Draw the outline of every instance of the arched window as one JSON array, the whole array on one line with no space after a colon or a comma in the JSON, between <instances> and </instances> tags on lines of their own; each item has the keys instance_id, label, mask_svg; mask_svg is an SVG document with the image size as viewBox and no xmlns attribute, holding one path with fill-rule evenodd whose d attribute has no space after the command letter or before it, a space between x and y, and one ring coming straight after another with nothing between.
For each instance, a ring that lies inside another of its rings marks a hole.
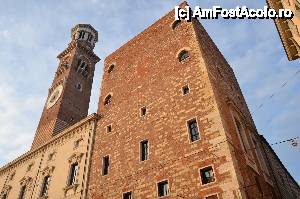
<instances>
[{"instance_id":1,"label":"arched window","mask_svg":"<svg viewBox=\"0 0 300 199\"><path fill-rule=\"evenodd\" d=\"M111 94L110 94L106 96L104 101L104 105L107 105L111 103L112 99L112 98Z\"/></svg>"},{"instance_id":2,"label":"arched window","mask_svg":"<svg viewBox=\"0 0 300 199\"><path fill-rule=\"evenodd\" d=\"M174 21L172 25L172 29L174 30L180 25L181 21L179 20L175 20L177 21Z\"/></svg>"},{"instance_id":3,"label":"arched window","mask_svg":"<svg viewBox=\"0 0 300 199\"><path fill-rule=\"evenodd\" d=\"M189 58L189 54L187 50L183 50L179 53L178 58L180 62L181 62Z\"/></svg>"},{"instance_id":4,"label":"arched window","mask_svg":"<svg viewBox=\"0 0 300 199\"><path fill-rule=\"evenodd\" d=\"M87 78L89 73L89 68L87 63L81 59L79 59L77 64L76 71L77 72L83 75L83 77Z\"/></svg>"},{"instance_id":5,"label":"arched window","mask_svg":"<svg viewBox=\"0 0 300 199\"><path fill-rule=\"evenodd\" d=\"M109 75L114 69L115 65L113 64L109 66L108 71Z\"/></svg>"}]
</instances>

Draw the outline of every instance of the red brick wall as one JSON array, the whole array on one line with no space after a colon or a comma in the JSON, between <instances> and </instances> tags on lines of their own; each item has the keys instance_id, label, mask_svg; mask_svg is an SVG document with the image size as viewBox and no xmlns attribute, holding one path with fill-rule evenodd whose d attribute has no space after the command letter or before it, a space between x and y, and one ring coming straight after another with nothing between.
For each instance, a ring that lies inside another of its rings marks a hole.
<instances>
[{"instance_id":1,"label":"red brick wall","mask_svg":"<svg viewBox=\"0 0 300 199\"><path fill-rule=\"evenodd\" d=\"M256 128L247 105L232 69L202 26L198 21L193 20L202 54L204 61L206 64L210 80L221 116L227 139L232 151L232 157L235 162L235 171L239 177L240 175L239 181L241 190L245 191L249 198L261 198L263 194L265 198L272 198L272 189L268 183L266 183L263 173L265 173L268 179L271 178L262 169L255 151L256 149L252 140L254 137L259 138ZM242 150L242 145L239 139L232 112L236 112L236 114L240 116L241 122L246 134L249 144L246 150L246 152ZM254 176L257 176L260 185L256 183ZM258 192L261 185L263 193ZM249 164L247 164L247 157Z\"/></svg>"},{"instance_id":2,"label":"red brick wall","mask_svg":"<svg viewBox=\"0 0 300 199\"><path fill-rule=\"evenodd\" d=\"M199 198L219 192L219 198L232 198L240 192L235 174L232 172L234 167L229 152L229 146L224 140L225 136L215 97L207 71L208 67L203 59L195 34L193 23L182 22L174 31L171 27L174 20L174 15L172 11L105 59L104 73L98 112L104 117L98 122L90 176L89 197L94 198L120 198L123 192L132 191L135 198L157 198L156 182L168 179L170 188L170 198L178 198L177 194L186 198ZM201 186L199 174L199 169L209 165L213 165L216 177L216 182L205 186ZM196 117L200 130L201 140L194 143L190 142L187 130L186 121ZM149 140L150 150L149 160L140 163L140 140ZM108 176L102 176L102 158L110 154L110 167ZM184 48L188 48L190 55L189 59L180 63L176 57L179 51ZM110 92L112 96L112 103L106 106L103 105L104 99ZM188 84L190 88L190 95L182 96L182 87ZM145 105L149 111L145 117L140 117L140 109ZM111 64L116 64L113 72L109 75L107 71ZM113 130L110 134L106 132L106 126L111 124Z\"/></svg>"},{"instance_id":3,"label":"red brick wall","mask_svg":"<svg viewBox=\"0 0 300 199\"><path fill-rule=\"evenodd\" d=\"M88 50L84 47L85 43L78 43L72 42L64 52L66 52L64 56L60 58L60 63L59 65L51 86L49 90L49 97L54 89L59 85L63 85L63 90L61 96L54 106L48 109L45 106L42 114L40 120L32 146L33 150L51 139L55 135L66 127L70 126L74 124L87 116L89 105L95 66L99 59L92 51ZM89 62L89 77L85 78L76 72L78 60L83 55ZM75 87L80 82L82 86L82 91L78 91ZM63 64L67 64L67 67L64 67ZM61 74L61 69L64 69ZM47 104L48 97L46 101Z\"/></svg>"}]
</instances>

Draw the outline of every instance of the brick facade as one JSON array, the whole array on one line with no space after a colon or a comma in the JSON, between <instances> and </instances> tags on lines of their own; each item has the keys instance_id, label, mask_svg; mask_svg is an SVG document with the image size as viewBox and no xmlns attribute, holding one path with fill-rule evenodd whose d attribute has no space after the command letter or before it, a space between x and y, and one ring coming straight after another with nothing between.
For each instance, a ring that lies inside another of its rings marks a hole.
<instances>
[{"instance_id":1,"label":"brick facade","mask_svg":"<svg viewBox=\"0 0 300 199\"><path fill-rule=\"evenodd\" d=\"M27 186L24 199L64 199L114 199L179 198L202 199L256 199L260 198L275 199L299 197L300 188L263 137L258 134L250 113L233 71L201 24L198 20L174 22L174 12L172 11L107 57L104 62L104 72L97 114L86 116L88 107L95 64L100 59L92 52L97 36L93 40L81 31L97 33L90 25L78 24L72 31L72 40L67 49L58 56L60 63L52 84L31 150L0 169L0 199L17 199L24 182ZM47 196L40 196L43 185L43 178L48 175L52 175ZM72 171L72 164L78 162L75 184L68 184ZM82 60L90 67L86 77L83 69ZM50 154L55 154L55 158L50 160ZM11 178L14 172L16 177ZM52 96L57 93L57 98ZM28 171L30 164L32 168Z\"/></svg>"},{"instance_id":2,"label":"brick facade","mask_svg":"<svg viewBox=\"0 0 300 199\"><path fill-rule=\"evenodd\" d=\"M265 188L264 192L270 195L270 187L259 174L258 168L255 157L242 153L231 112L235 111L249 130L246 135L250 138L250 132L255 134L256 130L247 107L232 70L198 21L186 22L182 21L173 31L174 15L172 11L106 58L104 65L104 74L99 102L98 114L103 115L103 119L98 123L93 156L89 192L89 198L121 198L123 192L131 191L135 198L157 198L157 182L168 179L170 190L168 198L202 198L215 194L222 198L245 198L250 192L258 196L256 185L247 188L253 181L252 176L257 175ZM215 182L207 185L201 185L199 170L208 166L212 166L215 176ZM196 119L200 130L200 140L192 143L190 139L187 127L187 120ZM149 160L140 162L140 143L143 139L149 141ZM109 175L102 176L102 158L108 154L110 158ZM183 49L189 52L189 58L180 62L178 56ZM190 89L190 94L182 95L182 87L187 85ZM104 105L105 97L110 94L113 101L108 105ZM141 118L139 110L143 107L147 107L147 114ZM112 125L112 132L107 133L106 129L107 125ZM113 71L107 72L113 63Z\"/></svg>"},{"instance_id":3,"label":"brick facade","mask_svg":"<svg viewBox=\"0 0 300 199\"><path fill-rule=\"evenodd\" d=\"M87 116L89 105L94 73L95 65L100 59L93 52L94 45L98 40L98 33L91 25L79 24L72 29L72 40L68 46L58 57L60 61L51 86L49 89L48 97L37 128L36 134L32 145L32 149L37 148L67 127L69 127ZM85 76L77 71L79 60L80 59L84 60L87 64L88 71L87 71ZM53 106L49 107L49 103L50 99L59 87L63 87L61 93ZM81 31L86 31L83 38L78 38ZM91 41L87 41L89 33L92 37ZM79 84L81 88L76 88Z\"/></svg>"}]
</instances>

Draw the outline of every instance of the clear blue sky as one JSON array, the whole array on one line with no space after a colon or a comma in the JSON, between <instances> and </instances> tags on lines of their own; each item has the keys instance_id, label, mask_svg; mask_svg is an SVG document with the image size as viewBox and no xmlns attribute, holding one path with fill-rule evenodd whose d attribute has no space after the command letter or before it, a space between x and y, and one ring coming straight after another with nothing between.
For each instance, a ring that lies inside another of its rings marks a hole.
<instances>
[{"instance_id":1,"label":"clear blue sky","mask_svg":"<svg viewBox=\"0 0 300 199\"><path fill-rule=\"evenodd\" d=\"M97 66L94 82L89 113L96 112L103 66L103 58L109 54L136 35L177 5L181 1L163 0L133 0L129 1L121 0L51 0L45 1L23 0L1 0L0 15L0 136L0 166L12 160L28 150L31 144L47 94L51 82L58 63L56 57L67 45L70 39L70 28L79 23L89 23L99 31L100 39L95 50L102 60ZM300 67L300 61L288 62L283 48L274 24L272 20L223 20L205 20L201 21L234 70L259 131L271 143L299 136L300 124L300 75L291 78ZM274 147L281 160L298 182L300 182L300 150L285 143ZM217 4L231 9L238 5L246 5L252 8L260 8L266 4L263 0L250 1L234 0L221 1L205 0L194 1L189 1L191 6L199 5L205 9ZM283 89L279 89L285 80L289 80L289 84ZM266 103L260 111L256 109L262 102ZM276 95L269 101L268 98L274 91Z\"/></svg>"}]
</instances>

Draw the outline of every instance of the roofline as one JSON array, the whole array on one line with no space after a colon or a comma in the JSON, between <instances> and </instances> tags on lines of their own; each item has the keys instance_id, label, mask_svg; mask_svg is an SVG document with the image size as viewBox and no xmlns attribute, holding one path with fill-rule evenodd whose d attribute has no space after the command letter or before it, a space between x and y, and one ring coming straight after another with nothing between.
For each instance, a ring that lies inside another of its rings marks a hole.
<instances>
[{"instance_id":1,"label":"roofline","mask_svg":"<svg viewBox=\"0 0 300 199\"><path fill-rule=\"evenodd\" d=\"M71 126L65 129L55 136L50 140L41 146L33 150L28 151L12 161L0 168L0 174L13 165L16 164L21 161L28 157L28 156L33 155L36 153L38 153L43 149L50 145L50 144L63 137L70 133L73 130L85 124L90 121L97 121L102 118L101 117L101 116L95 113L92 114L83 119Z\"/></svg>"}]
</instances>

